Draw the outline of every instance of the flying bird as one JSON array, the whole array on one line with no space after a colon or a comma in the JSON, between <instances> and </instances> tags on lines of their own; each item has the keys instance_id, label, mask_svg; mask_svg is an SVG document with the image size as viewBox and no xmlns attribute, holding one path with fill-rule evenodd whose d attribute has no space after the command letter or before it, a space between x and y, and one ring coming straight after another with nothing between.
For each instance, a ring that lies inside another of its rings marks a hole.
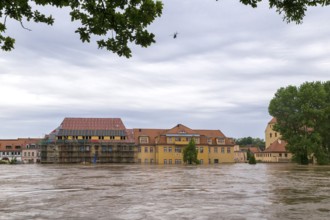
<instances>
[{"instance_id":1,"label":"flying bird","mask_svg":"<svg viewBox=\"0 0 330 220\"><path fill-rule=\"evenodd\" d=\"M174 39L176 39L178 34L178 32L176 32L172 35Z\"/></svg>"}]
</instances>

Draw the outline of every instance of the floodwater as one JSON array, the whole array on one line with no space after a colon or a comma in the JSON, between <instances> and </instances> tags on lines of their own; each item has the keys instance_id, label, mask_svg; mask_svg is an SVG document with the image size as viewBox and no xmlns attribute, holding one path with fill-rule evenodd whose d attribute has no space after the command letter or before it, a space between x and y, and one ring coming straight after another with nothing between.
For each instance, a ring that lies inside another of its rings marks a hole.
<instances>
[{"instance_id":1,"label":"floodwater","mask_svg":"<svg viewBox=\"0 0 330 220\"><path fill-rule=\"evenodd\" d=\"M313 220L330 218L330 166L301 166L293 164L228 164L192 166L130 165L117 165L0 165L0 219L108 219L112 220L127 219L196 219L200 220L211 219L241 220L246 219L306 219Z\"/></svg>"}]
</instances>

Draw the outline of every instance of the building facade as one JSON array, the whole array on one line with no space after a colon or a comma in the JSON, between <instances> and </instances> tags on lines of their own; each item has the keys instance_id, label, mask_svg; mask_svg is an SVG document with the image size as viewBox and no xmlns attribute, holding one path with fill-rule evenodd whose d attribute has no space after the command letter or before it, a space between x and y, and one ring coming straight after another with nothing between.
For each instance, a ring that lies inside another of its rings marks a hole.
<instances>
[{"instance_id":1,"label":"building facade","mask_svg":"<svg viewBox=\"0 0 330 220\"><path fill-rule=\"evenodd\" d=\"M198 159L201 164L234 163L234 140L226 137L220 130L193 130L183 125L179 124L171 129L134 129L134 137L137 148L137 163L154 164L183 164L183 149L187 146L191 139L194 139L198 153Z\"/></svg>"},{"instance_id":2,"label":"building facade","mask_svg":"<svg viewBox=\"0 0 330 220\"><path fill-rule=\"evenodd\" d=\"M121 119L117 118L65 118L58 128L45 137L41 146L41 162L46 163L118 163L122 162L129 163L135 162L136 156L135 157L136 151L134 144L133 130L126 129Z\"/></svg>"}]
</instances>

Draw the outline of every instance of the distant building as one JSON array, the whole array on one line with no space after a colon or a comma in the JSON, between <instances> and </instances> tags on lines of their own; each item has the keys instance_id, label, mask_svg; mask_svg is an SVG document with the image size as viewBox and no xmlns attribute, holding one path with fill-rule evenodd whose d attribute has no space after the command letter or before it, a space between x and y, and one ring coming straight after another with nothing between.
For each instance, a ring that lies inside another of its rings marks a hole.
<instances>
[{"instance_id":1,"label":"distant building","mask_svg":"<svg viewBox=\"0 0 330 220\"><path fill-rule=\"evenodd\" d=\"M58 128L45 137L41 149L41 163L91 163L95 162L102 163L130 163L135 162L136 157L135 156L136 151L134 145L133 130L126 129L121 119L119 118L65 118Z\"/></svg>"},{"instance_id":2,"label":"distant building","mask_svg":"<svg viewBox=\"0 0 330 220\"><path fill-rule=\"evenodd\" d=\"M277 121L276 118L272 118L270 122L268 123L266 128L265 131L265 135L266 149L262 152L256 153L255 156L257 161L266 162L291 162L292 156L292 154L286 150L286 146L287 144L285 141L281 140L281 134L273 130L273 128Z\"/></svg>"},{"instance_id":3,"label":"distant building","mask_svg":"<svg viewBox=\"0 0 330 220\"><path fill-rule=\"evenodd\" d=\"M19 138L17 139L4 139L0 140L0 159L3 160L8 160L10 161L15 158L19 163L36 163L40 161L40 146L39 144L41 140L40 138Z\"/></svg>"},{"instance_id":4,"label":"distant building","mask_svg":"<svg viewBox=\"0 0 330 220\"><path fill-rule=\"evenodd\" d=\"M194 139L198 153L198 159L201 164L234 163L234 143L233 139L227 137L219 130L193 130L181 124L179 124L170 129L134 129L134 136L137 149L137 163L154 164L182 164L183 154L182 155L183 149L187 146L191 139Z\"/></svg>"},{"instance_id":5,"label":"distant building","mask_svg":"<svg viewBox=\"0 0 330 220\"><path fill-rule=\"evenodd\" d=\"M242 146L236 145L234 149L235 149L235 162L241 163L243 162L247 162L247 152L249 151L254 154L261 152L260 148L256 146Z\"/></svg>"},{"instance_id":6,"label":"distant building","mask_svg":"<svg viewBox=\"0 0 330 220\"><path fill-rule=\"evenodd\" d=\"M256 160L258 160L264 162L291 162L292 156L292 154L287 151L285 147L287 144L288 143L280 139L276 139L267 149L266 147L265 151L261 152L255 154Z\"/></svg>"},{"instance_id":7,"label":"distant building","mask_svg":"<svg viewBox=\"0 0 330 220\"><path fill-rule=\"evenodd\" d=\"M247 161L247 153L248 152L244 151L241 150L239 145L235 145L234 148L234 161L237 163L243 163Z\"/></svg>"}]
</instances>

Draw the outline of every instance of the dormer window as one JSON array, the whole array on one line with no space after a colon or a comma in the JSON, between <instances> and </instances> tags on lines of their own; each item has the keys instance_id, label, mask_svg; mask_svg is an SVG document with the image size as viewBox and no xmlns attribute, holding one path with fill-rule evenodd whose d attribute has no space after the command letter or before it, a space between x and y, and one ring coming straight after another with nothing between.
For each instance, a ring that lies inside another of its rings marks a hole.
<instances>
[{"instance_id":1,"label":"dormer window","mask_svg":"<svg viewBox=\"0 0 330 220\"><path fill-rule=\"evenodd\" d=\"M217 138L217 144L225 144L225 139L223 138Z\"/></svg>"},{"instance_id":2,"label":"dormer window","mask_svg":"<svg viewBox=\"0 0 330 220\"><path fill-rule=\"evenodd\" d=\"M207 143L211 145L212 143L212 138L208 138L207 141Z\"/></svg>"},{"instance_id":3,"label":"dormer window","mask_svg":"<svg viewBox=\"0 0 330 220\"><path fill-rule=\"evenodd\" d=\"M139 138L140 145L141 144L148 144L149 142L149 137L145 136L143 136Z\"/></svg>"}]
</instances>

